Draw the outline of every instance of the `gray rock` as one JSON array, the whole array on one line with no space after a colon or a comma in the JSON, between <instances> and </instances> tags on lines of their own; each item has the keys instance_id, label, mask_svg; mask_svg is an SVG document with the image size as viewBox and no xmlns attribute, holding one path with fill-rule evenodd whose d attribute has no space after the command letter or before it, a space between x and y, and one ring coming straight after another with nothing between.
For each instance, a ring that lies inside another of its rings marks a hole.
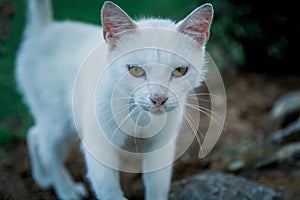
<instances>
[{"instance_id":1,"label":"gray rock","mask_svg":"<svg viewBox=\"0 0 300 200\"><path fill-rule=\"evenodd\" d=\"M170 200L275 200L282 199L280 193L266 186L259 184L247 179L233 175L229 174L220 173L220 172L211 171L209 172L203 173L174 183L172 186L170 196Z\"/></svg>"}]
</instances>

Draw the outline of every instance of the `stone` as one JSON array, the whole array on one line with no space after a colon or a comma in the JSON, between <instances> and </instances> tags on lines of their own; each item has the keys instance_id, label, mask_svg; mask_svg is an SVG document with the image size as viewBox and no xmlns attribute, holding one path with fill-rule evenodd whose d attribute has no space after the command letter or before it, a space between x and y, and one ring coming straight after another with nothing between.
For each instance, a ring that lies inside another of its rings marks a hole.
<instances>
[{"instance_id":1,"label":"stone","mask_svg":"<svg viewBox=\"0 0 300 200\"><path fill-rule=\"evenodd\" d=\"M172 186L170 194L170 200L236 200L234 199L243 200L278 200L282 199L281 194L273 189L264 185L256 183L250 180L237 176L214 171L210 171L204 173L195 175L189 178L175 182Z\"/></svg>"}]
</instances>

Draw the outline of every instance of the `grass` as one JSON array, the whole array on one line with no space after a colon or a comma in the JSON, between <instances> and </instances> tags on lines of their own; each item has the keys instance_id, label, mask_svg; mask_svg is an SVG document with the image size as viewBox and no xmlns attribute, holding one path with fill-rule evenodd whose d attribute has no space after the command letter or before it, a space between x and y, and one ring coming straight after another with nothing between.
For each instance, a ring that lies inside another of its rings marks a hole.
<instances>
[{"instance_id":1,"label":"grass","mask_svg":"<svg viewBox=\"0 0 300 200\"><path fill-rule=\"evenodd\" d=\"M1 93L0 100L0 146L12 146L15 140L23 140L29 127L34 123L31 116L28 111L27 107L22 102L22 98L16 88L14 76L15 61L16 53L20 43L26 17L26 0L0 0L0 3L7 2L13 3L14 7L14 14L9 23L9 36L0 43L0 89ZM202 3L191 0L179 0L175 1L171 0L145 0L141 1L131 0L116 0L114 2L121 6L130 15L134 18L147 17L153 16L168 17L177 20L181 19L194 9L194 8ZM100 24L100 10L104 1L92 0L54 0L53 5L55 18L59 20L66 19L76 20L88 22L96 24Z\"/></svg>"}]
</instances>

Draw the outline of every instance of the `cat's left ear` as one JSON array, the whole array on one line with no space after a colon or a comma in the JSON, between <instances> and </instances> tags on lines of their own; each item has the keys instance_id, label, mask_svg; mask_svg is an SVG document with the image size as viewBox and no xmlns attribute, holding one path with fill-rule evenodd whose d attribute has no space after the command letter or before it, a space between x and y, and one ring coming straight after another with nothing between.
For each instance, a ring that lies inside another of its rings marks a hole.
<instances>
[{"instance_id":1,"label":"cat's left ear","mask_svg":"<svg viewBox=\"0 0 300 200\"><path fill-rule=\"evenodd\" d=\"M108 1L106 1L103 6L101 12L101 17L103 29L103 34L104 38L111 48L114 48L121 34L127 31L130 31L136 28L138 28L137 27L133 20L127 15L125 11L124 11L118 6L112 2Z\"/></svg>"},{"instance_id":2,"label":"cat's left ear","mask_svg":"<svg viewBox=\"0 0 300 200\"><path fill-rule=\"evenodd\" d=\"M177 26L177 31L187 35L196 41L201 45L203 45L208 41L210 33L210 27L212 22L213 14L213 7L210 3L206 3L196 9L189 15L183 20L178 23Z\"/></svg>"}]
</instances>

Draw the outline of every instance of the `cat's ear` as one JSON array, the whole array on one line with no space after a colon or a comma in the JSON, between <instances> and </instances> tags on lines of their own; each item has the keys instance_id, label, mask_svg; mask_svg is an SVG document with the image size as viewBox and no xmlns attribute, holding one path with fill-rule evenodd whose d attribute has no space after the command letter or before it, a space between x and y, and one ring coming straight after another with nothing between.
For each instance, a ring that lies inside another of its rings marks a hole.
<instances>
[{"instance_id":1,"label":"cat's ear","mask_svg":"<svg viewBox=\"0 0 300 200\"><path fill-rule=\"evenodd\" d=\"M178 23L177 26L177 31L187 35L196 41L201 45L203 45L208 41L210 33L210 27L212 22L213 14L213 8L211 4L207 3L206 3L196 9L189 15L183 20Z\"/></svg>"},{"instance_id":2,"label":"cat's ear","mask_svg":"<svg viewBox=\"0 0 300 200\"><path fill-rule=\"evenodd\" d=\"M119 38L121 33L135 29L137 27L133 20L127 15L125 11L123 11L120 7L113 3L109 1L106 1L103 6L101 12L101 17L103 29L103 34L104 38L109 45L114 49L115 45Z\"/></svg>"}]
</instances>

